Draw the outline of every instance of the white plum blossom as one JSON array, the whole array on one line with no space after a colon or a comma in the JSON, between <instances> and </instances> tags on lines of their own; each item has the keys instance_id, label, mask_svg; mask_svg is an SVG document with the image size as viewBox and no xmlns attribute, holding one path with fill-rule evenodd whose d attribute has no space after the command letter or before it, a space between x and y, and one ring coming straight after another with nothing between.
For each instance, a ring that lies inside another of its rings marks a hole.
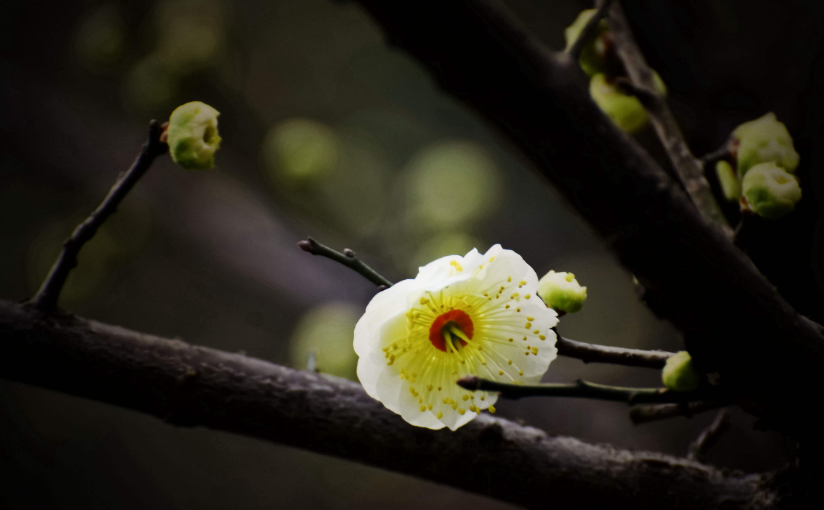
<instances>
[{"instance_id":1,"label":"white plum blossom","mask_svg":"<svg viewBox=\"0 0 824 510\"><path fill-rule=\"evenodd\" d=\"M356 326L354 334L354 348L359 357L357 374L367 393L413 425L435 429L446 427L454 430L470 421L484 409L493 412L497 393L464 390L455 383L459 378L470 375L506 383L527 384L538 382L557 354L555 333L551 330L558 322L556 312L545 305L537 294L538 278L535 272L518 254L495 245L482 255L475 248L465 256L454 255L441 258L421 267L416 278L402 281L374 296Z\"/></svg>"}]
</instances>

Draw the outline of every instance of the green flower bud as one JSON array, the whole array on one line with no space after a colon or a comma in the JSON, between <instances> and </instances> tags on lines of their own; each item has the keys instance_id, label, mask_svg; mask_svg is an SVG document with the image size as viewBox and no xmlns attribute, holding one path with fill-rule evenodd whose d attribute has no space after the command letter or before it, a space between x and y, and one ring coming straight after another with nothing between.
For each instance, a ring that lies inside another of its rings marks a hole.
<instances>
[{"instance_id":1,"label":"green flower bud","mask_svg":"<svg viewBox=\"0 0 824 510\"><path fill-rule=\"evenodd\" d=\"M172 112L167 131L167 141L172 160L184 169L208 169L214 167L214 154L219 147L221 139L217 130L219 112L210 106L198 101L193 101L178 107Z\"/></svg>"},{"instance_id":2,"label":"green flower bud","mask_svg":"<svg viewBox=\"0 0 824 510\"><path fill-rule=\"evenodd\" d=\"M751 168L744 177L742 182L743 194L750 209L765 218L775 219L785 215L792 211L797 203L801 198L801 191L797 178L771 162L759 164Z\"/></svg>"},{"instance_id":3,"label":"green flower bud","mask_svg":"<svg viewBox=\"0 0 824 510\"><path fill-rule=\"evenodd\" d=\"M741 195L741 183L730 163L724 160L721 160L716 163L715 169L724 197L729 201L738 201Z\"/></svg>"},{"instance_id":4,"label":"green flower bud","mask_svg":"<svg viewBox=\"0 0 824 510\"><path fill-rule=\"evenodd\" d=\"M599 37L608 31L607 21L603 18L599 23L598 33L583 49L579 61L581 68L590 76L605 70L605 53L604 49L598 41ZM581 12L576 19L564 32L567 50L573 45L588 22L596 12L596 9L589 9Z\"/></svg>"},{"instance_id":5,"label":"green flower bud","mask_svg":"<svg viewBox=\"0 0 824 510\"><path fill-rule=\"evenodd\" d=\"M669 389L675 391L692 391L698 388L700 379L699 374L694 370L691 357L689 353L685 351L681 351L668 358L662 372L662 380L664 385Z\"/></svg>"},{"instance_id":6,"label":"green flower bud","mask_svg":"<svg viewBox=\"0 0 824 510\"><path fill-rule=\"evenodd\" d=\"M586 287L580 286L572 273L549 271L539 282L538 294L548 307L560 312L573 313L578 312L584 304L586 299Z\"/></svg>"},{"instance_id":7,"label":"green flower bud","mask_svg":"<svg viewBox=\"0 0 824 510\"><path fill-rule=\"evenodd\" d=\"M737 151L738 171L741 176L745 176L751 167L763 162L774 162L790 173L795 171L799 163L799 156L794 148L793 141L785 125L777 120L774 113L771 112L757 119L742 124L733 131L732 136L740 142Z\"/></svg>"},{"instance_id":8,"label":"green flower bud","mask_svg":"<svg viewBox=\"0 0 824 510\"><path fill-rule=\"evenodd\" d=\"M629 133L635 133L647 125L648 119L645 109L636 97L627 95L622 92L614 85L608 82L604 74L594 74L590 82L590 95L603 112L622 130Z\"/></svg>"}]
</instances>

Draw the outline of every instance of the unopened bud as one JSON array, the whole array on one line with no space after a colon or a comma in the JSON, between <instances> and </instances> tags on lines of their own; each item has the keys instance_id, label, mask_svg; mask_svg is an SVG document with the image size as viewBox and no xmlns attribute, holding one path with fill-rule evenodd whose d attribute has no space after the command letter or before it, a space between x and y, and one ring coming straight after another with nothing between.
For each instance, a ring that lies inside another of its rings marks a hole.
<instances>
[{"instance_id":1,"label":"unopened bud","mask_svg":"<svg viewBox=\"0 0 824 510\"><path fill-rule=\"evenodd\" d=\"M167 134L167 138L170 154L174 162L183 168L190 169L208 169L214 167L214 154L219 147L221 139L217 129L219 112L212 107L201 102L197 101L187 103L175 109L170 116Z\"/></svg>"},{"instance_id":2,"label":"unopened bud","mask_svg":"<svg viewBox=\"0 0 824 510\"><path fill-rule=\"evenodd\" d=\"M620 90L616 85L608 82L604 74L594 74L590 82L590 95L603 112L622 130L628 133L634 133L645 127L648 122L648 116L643 106L636 97L627 95Z\"/></svg>"},{"instance_id":3,"label":"unopened bud","mask_svg":"<svg viewBox=\"0 0 824 510\"><path fill-rule=\"evenodd\" d=\"M755 165L767 162L774 162L788 172L793 174L799 163L799 154L795 151L792 137L784 124L777 120L775 114L771 112L757 119L742 124L733 131L732 136L740 142L737 149L738 172L742 177Z\"/></svg>"},{"instance_id":4,"label":"unopened bud","mask_svg":"<svg viewBox=\"0 0 824 510\"><path fill-rule=\"evenodd\" d=\"M669 389L675 391L692 391L698 388L700 380L699 374L694 370L691 357L689 353L685 351L681 351L668 358L662 372L662 380L664 385Z\"/></svg>"},{"instance_id":5,"label":"unopened bud","mask_svg":"<svg viewBox=\"0 0 824 510\"><path fill-rule=\"evenodd\" d=\"M607 21L603 18L599 23L598 31L593 40L589 41L583 49L578 63L588 76L605 71L605 46L599 41L600 37L608 31ZM581 12L576 19L564 32L567 50L573 45L580 35L583 29L592 17L596 13L597 9L588 9Z\"/></svg>"},{"instance_id":6,"label":"unopened bud","mask_svg":"<svg viewBox=\"0 0 824 510\"><path fill-rule=\"evenodd\" d=\"M573 313L578 312L584 304L586 299L586 287L582 287L577 281L572 273L550 271L539 281L538 294L548 307L560 312Z\"/></svg>"},{"instance_id":7,"label":"unopened bud","mask_svg":"<svg viewBox=\"0 0 824 510\"><path fill-rule=\"evenodd\" d=\"M762 163L752 167L744 177L742 183L743 195L750 209L765 218L774 219L785 215L792 211L797 203L801 198L801 190L797 178L775 164L776 163Z\"/></svg>"},{"instance_id":8,"label":"unopened bud","mask_svg":"<svg viewBox=\"0 0 824 510\"><path fill-rule=\"evenodd\" d=\"M724 196L728 201L738 201L741 195L741 183L730 163L724 160L720 160L716 164L715 170Z\"/></svg>"}]
</instances>

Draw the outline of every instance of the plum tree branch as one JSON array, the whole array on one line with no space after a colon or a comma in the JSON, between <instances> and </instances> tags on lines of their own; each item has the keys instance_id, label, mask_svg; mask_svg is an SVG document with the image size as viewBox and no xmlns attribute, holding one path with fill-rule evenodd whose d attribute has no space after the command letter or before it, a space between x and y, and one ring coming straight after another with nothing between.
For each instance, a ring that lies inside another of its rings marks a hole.
<instances>
[{"instance_id":1,"label":"plum tree branch","mask_svg":"<svg viewBox=\"0 0 824 510\"><path fill-rule=\"evenodd\" d=\"M700 212L711 221L718 225L728 237L732 237L732 231L720 207L714 197L708 181L704 174L703 164L691 152L676 120L668 106L664 97L655 92L653 73L636 43L621 5L617 2L611 6L608 16L609 26L618 55L624 66L631 81L624 86L638 97L648 111L654 129L684 187Z\"/></svg>"},{"instance_id":2,"label":"plum tree branch","mask_svg":"<svg viewBox=\"0 0 824 510\"><path fill-rule=\"evenodd\" d=\"M532 508L554 506L599 509L605 506L680 509L771 509L776 496L768 475L728 474L696 462L655 453L631 452L551 435L485 414L455 432L415 428L368 396L358 384L330 376L290 369L245 356L192 345L72 316L43 313L34 307L0 301L0 377L147 413L174 425L210 428L289 445L411 475Z\"/></svg>"},{"instance_id":3,"label":"plum tree branch","mask_svg":"<svg viewBox=\"0 0 824 510\"><path fill-rule=\"evenodd\" d=\"M720 373L726 387L744 390L759 403L748 408L772 426L816 442L822 442L816 412L804 395L824 393L824 380L818 376L824 363L824 340L820 327L797 313L720 228L707 220L684 192L634 140L617 129L589 98L587 82L576 61L565 53L549 51L496 0L415 1L356 0L384 30L389 43L405 50L427 70L444 90L466 104L498 130L583 216L645 289L644 299L653 311L684 331L688 350L702 371ZM460 38L455 36L455 27L461 27Z\"/></svg>"},{"instance_id":4,"label":"plum tree branch","mask_svg":"<svg viewBox=\"0 0 824 510\"><path fill-rule=\"evenodd\" d=\"M100 226L116 211L118 206L137 182L150 167L156 157L168 152L168 146L161 138L164 128L154 119L149 126L148 140L132 165L115 183L101 203L84 222L79 225L65 242L63 249L37 293L30 301L32 305L44 311L51 311L55 309L61 291L70 272L77 264L77 257L84 244L93 238Z\"/></svg>"}]
</instances>

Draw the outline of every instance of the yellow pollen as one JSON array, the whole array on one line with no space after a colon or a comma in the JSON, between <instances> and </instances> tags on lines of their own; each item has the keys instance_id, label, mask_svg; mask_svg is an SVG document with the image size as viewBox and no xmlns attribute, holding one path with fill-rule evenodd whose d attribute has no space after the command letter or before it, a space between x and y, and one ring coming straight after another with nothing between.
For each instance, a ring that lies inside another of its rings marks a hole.
<instances>
[{"instance_id":1,"label":"yellow pollen","mask_svg":"<svg viewBox=\"0 0 824 510\"><path fill-rule=\"evenodd\" d=\"M509 342L513 342L515 340L513 338L509 338Z\"/></svg>"},{"instance_id":2,"label":"yellow pollen","mask_svg":"<svg viewBox=\"0 0 824 510\"><path fill-rule=\"evenodd\" d=\"M458 412L460 415L464 415L465 414L465 410L464 408L460 408L459 407Z\"/></svg>"},{"instance_id":3,"label":"yellow pollen","mask_svg":"<svg viewBox=\"0 0 824 510\"><path fill-rule=\"evenodd\" d=\"M526 285L527 283L526 281L522 280L518 283L521 285Z\"/></svg>"},{"instance_id":4,"label":"yellow pollen","mask_svg":"<svg viewBox=\"0 0 824 510\"><path fill-rule=\"evenodd\" d=\"M462 266L456 261L454 260L450 262L450 265L454 267L458 272L462 272L463 270Z\"/></svg>"},{"instance_id":5,"label":"yellow pollen","mask_svg":"<svg viewBox=\"0 0 824 510\"><path fill-rule=\"evenodd\" d=\"M499 370L499 374L500 376L504 375L504 371L503 370Z\"/></svg>"},{"instance_id":6,"label":"yellow pollen","mask_svg":"<svg viewBox=\"0 0 824 510\"><path fill-rule=\"evenodd\" d=\"M540 340L545 340L546 338L546 336L544 335L539 335Z\"/></svg>"},{"instance_id":7,"label":"yellow pollen","mask_svg":"<svg viewBox=\"0 0 824 510\"><path fill-rule=\"evenodd\" d=\"M434 405L431 404L427 405L427 409L430 410L434 409L433 408L433 406Z\"/></svg>"},{"instance_id":8,"label":"yellow pollen","mask_svg":"<svg viewBox=\"0 0 824 510\"><path fill-rule=\"evenodd\" d=\"M519 292L518 294L517 292L512 294L510 299L515 299L519 297Z\"/></svg>"},{"instance_id":9,"label":"yellow pollen","mask_svg":"<svg viewBox=\"0 0 824 510\"><path fill-rule=\"evenodd\" d=\"M443 404L448 405L450 404L450 400L452 399L446 398L442 400Z\"/></svg>"},{"instance_id":10,"label":"yellow pollen","mask_svg":"<svg viewBox=\"0 0 824 510\"><path fill-rule=\"evenodd\" d=\"M458 408L458 403L453 401L452 405L451 405L453 409L453 410L457 410Z\"/></svg>"},{"instance_id":11,"label":"yellow pollen","mask_svg":"<svg viewBox=\"0 0 824 510\"><path fill-rule=\"evenodd\" d=\"M490 263L494 261L495 260L495 256L494 256L490 258L489 261Z\"/></svg>"},{"instance_id":12,"label":"yellow pollen","mask_svg":"<svg viewBox=\"0 0 824 510\"><path fill-rule=\"evenodd\" d=\"M488 411L493 414L496 412L496 408L493 406L489 406Z\"/></svg>"},{"instance_id":13,"label":"yellow pollen","mask_svg":"<svg viewBox=\"0 0 824 510\"><path fill-rule=\"evenodd\" d=\"M530 329L532 326L531 322L527 322L525 325L526 330L527 329Z\"/></svg>"},{"instance_id":14,"label":"yellow pollen","mask_svg":"<svg viewBox=\"0 0 824 510\"><path fill-rule=\"evenodd\" d=\"M480 398L481 401L484 401L485 400L485 396L483 394Z\"/></svg>"},{"instance_id":15,"label":"yellow pollen","mask_svg":"<svg viewBox=\"0 0 824 510\"><path fill-rule=\"evenodd\" d=\"M476 412L477 408L475 405L473 405L469 407L469 410L472 412Z\"/></svg>"},{"instance_id":16,"label":"yellow pollen","mask_svg":"<svg viewBox=\"0 0 824 510\"><path fill-rule=\"evenodd\" d=\"M531 298L531 294L527 294L523 297L525 297L526 300L527 298L527 300Z\"/></svg>"},{"instance_id":17,"label":"yellow pollen","mask_svg":"<svg viewBox=\"0 0 824 510\"><path fill-rule=\"evenodd\" d=\"M539 351L540 350L536 347L532 347L532 353L535 355L537 355Z\"/></svg>"},{"instance_id":18,"label":"yellow pollen","mask_svg":"<svg viewBox=\"0 0 824 510\"><path fill-rule=\"evenodd\" d=\"M423 305L427 304L429 301L429 299L425 297L421 297L420 300L420 304Z\"/></svg>"},{"instance_id":19,"label":"yellow pollen","mask_svg":"<svg viewBox=\"0 0 824 510\"><path fill-rule=\"evenodd\" d=\"M519 306L517 309L516 307L516 312L520 312L521 310Z\"/></svg>"},{"instance_id":20,"label":"yellow pollen","mask_svg":"<svg viewBox=\"0 0 824 510\"><path fill-rule=\"evenodd\" d=\"M510 277L512 276L508 277L507 282L511 282L512 278Z\"/></svg>"},{"instance_id":21,"label":"yellow pollen","mask_svg":"<svg viewBox=\"0 0 824 510\"><path fill-rule=\"evenodd\" d=\"M442 387L440 386L436 389L439 391L443 390L442 389Z\"/></svg>"},{"instance_id":22,"label":"yellow pollen","mask_svg":"<svg viewBox=\"0 0 824 510\"><path fill-rule=\"evenodd\" d=\"M534 329L533 334L537 334L541 331L539 330L535 330Z\"/></svg>"},{"instance_id":23,"label":"yellow pollen","mask_svg":"<svg viewBox=\"0 0 824 510\"><path fill-rule=\"evenodd\" d=\"M534 317L527 317L528 322L529 321L533 321L535 320Z\"/></svg>"},{"instance_id":24,"label":"yellow pollen","mask_svg":"<svg viewBox=\"0 0 824 510\"><path fill-rule=\"evenodd\" d=\"M527 356L531 353L528 351L526 351L525 354Z\"/></svg>"},{"instance_id":25,"label":"yellow pollen","mask_svg":"<svg viewBox=\"0 0 824 510\"><path fill-rule=\"evenodd\" d=\"M512 365L513 361L512 360L508 360L508 365Z\"/></svg>"},{"instance_id":26,"label":"yellow pollen","mask_svg":"<svg viewBox=\"0 0 824 510\"><path fill-rule=\"evenodd\" d=\"M505 308L508 309L510 308L510 306L508 303Z\"/></svg>"},{"instance_id":27,"label":"yellow pollen","mask_svg":"<svg viewBox=\"0 0 824 510\"><path fill-rule=\"evenodd\" d=\"M427 410L426 406L422 405L421 405L419 409L420 409L421 412L425 412Z\"/></svg>"},{"instance_id":28,"label":"yellow pollen","mask_svg":"<svg viewBox=\"0 0 824 510\"><path fill-rule=\"evenodd\" d=\"M523 339L525 342L527 340L527 336L524 336Z\"/></svg>"},{"instance_id":29,"label":"yellow pollen","mask_svg":"<svg viewBox=\"0 0 824 510\"><path fill-rule=\"evenodd\" d=\"M443 417L443 413L442 412L438 412L436 415L437 420L438 419L441 419Z\"/></svg>"},{"instance_id":30,"label":"yellow pollen","mask_svg":"<svg viewBox=\"0 0 824 510\"><path fill-rule=\"evenodd\" d=\"M464 401L467 401L469 399L469 395L468 394L464 394L462 397L463 402Z\"/></svg>"},{"instance_id":31,"label":"yellow pollen","mask_svg":"<svg viewBox=\"0 0 824 510\"><path fill-rule=\"evenodd\" d=\"M522 376L523 376L524 372L523 371L519 371L519 375Z\"/></svg>"}]
</instances>

